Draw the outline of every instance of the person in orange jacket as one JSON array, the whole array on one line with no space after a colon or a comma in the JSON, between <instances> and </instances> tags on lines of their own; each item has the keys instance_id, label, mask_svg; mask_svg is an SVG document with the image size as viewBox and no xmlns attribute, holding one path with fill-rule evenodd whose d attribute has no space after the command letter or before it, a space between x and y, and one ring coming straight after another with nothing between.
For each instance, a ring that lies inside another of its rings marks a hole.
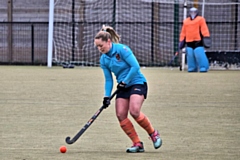
<instances>
[{"instance_id":1,"label":"person in orange jacket","mask_svg":"<svg viewBox=\"0 0 240 160\"><path fill-rule=\"evenodd\" d=\"M182 29L180 35L179 49L180 49L184 48L186 43L187 62L188 68L188 72L207 72L209 69L209 63L207 57L205 53L204 48L210 48L211 44L211 40L209 31L208 27L204 18L198 15L198 10L194 7L190 9L189 13L189 17L183 21L183 24Z\"/></svg>"}]
</instances>

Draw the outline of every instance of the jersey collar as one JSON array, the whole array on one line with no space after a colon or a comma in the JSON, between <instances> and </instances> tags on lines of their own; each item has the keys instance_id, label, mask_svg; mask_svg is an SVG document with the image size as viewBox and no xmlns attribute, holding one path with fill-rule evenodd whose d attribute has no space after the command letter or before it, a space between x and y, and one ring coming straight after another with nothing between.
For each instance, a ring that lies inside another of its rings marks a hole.
<instances>
[{"instance_id":1,"label":"jersey collar","mask_svg":"<svg viewBox=\"0 0 240 160\"><path fill-rule=\"evenodd\" d=\"M115 52L115 43L112 43L112 46L110 50L108 50L110 51L106 53L107 56L112 57Z\"/></svg>"}]
</instances>

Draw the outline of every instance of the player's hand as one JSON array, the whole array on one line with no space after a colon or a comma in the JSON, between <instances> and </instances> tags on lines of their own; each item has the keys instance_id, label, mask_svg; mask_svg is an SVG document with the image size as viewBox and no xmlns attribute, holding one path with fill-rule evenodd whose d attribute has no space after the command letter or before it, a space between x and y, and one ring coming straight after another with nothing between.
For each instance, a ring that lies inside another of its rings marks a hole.
<instances>
[{"instance_id":1,"label":"player's hand","mask_svg":"<svg viewBox=\"0 0 240 160\"><path fill-rule=\"evenodd\" d=\"M103 100L103 108L106 109L110 104L110 97L104 97Z\"/></svg>"},{"instance_id":2,"label":"player's hand","mask_svg":"<svg viewBox=\"0 0 240 160\"><path fill-rule=\"evenodd\" d=\"M117 85L117 89L120 90L124 90L126 85L125 83L121 82Z\"/></svg>"}]
</instances>

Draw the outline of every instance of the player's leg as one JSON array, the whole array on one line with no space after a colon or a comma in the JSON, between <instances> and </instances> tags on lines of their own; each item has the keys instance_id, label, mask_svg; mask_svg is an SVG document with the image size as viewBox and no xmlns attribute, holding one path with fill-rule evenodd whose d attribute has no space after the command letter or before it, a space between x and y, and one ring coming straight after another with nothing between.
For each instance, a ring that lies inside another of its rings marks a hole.
<instances>
[{"instance_id":1,"label":"player's leg","mask_svg":"<svg viewBox=\"0 0 240 160\"><path fill-rule=\"evenodd\" d=\"M204 49L204 47L196 47L198 48L194 49L194 54L196 58L197 63L199 66L199 71L202 72L207 72L209 68L209 63L206 55Z\"/></svg>"},{"instance_id":2,"label":"player's leg","mask_svg":"<svg viewBox=\"0 0 240 160\"><path fill-rule=\"evenodd\" d=\"M187 57L188 72L197 72L198 70L197 64L194 53L193 49L190 47L186 47Z\"/></svg>"},{"instance_id":3,"label":"player's leg","mask_svg":"<svg viewBox=\"0 0 240 160\"><path fill-rule=\"evenodd\" d=\"M147 116L143 113L141 112L141 108L145 98L147 97L147 85L146 83L143 85L134 85L134 87L132 87L130 99L129 106L129 111L131 115L142 128L145 129L151 138L153 142L155 149L159 148L162 144L162 140L161 139L158 131L154 129L150 121Z\"/></svg>"},{"instance_id":4,"label":"player's leg","mask_svg":"<svg viewBox=\"0 0 240 160\"><path fill-rule=\"evenodd\" d=\"M138 136L136 131L132 123L128 117L129 101L127 94L128 95L129 95L128 91L120 91L117 96L116 103L116 114L119 121L120 125L122 129L131 140L133 144L134 145L126 150L126 151L131 153L140 152L144 152L144 149L143 144L140 140L139 136ZM119 98L122 97L124 98Z\"/></svg>"}]
</instances>

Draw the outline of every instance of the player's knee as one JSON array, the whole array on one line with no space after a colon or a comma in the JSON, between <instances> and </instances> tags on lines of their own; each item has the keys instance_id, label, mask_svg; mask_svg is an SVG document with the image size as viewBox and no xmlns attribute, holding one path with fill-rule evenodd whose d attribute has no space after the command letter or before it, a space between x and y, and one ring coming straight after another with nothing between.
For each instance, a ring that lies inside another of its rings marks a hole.
<instances>
[{"instance_id":1,"label":"player's knee","mask_svg":"<svg viewBox=\"0 0 240 160\"><path fill-rule=\"evenodd\" d=\"M120 122L126 119L127 117L127 115L118 113L116 115L119 122Z\"/></svg>"},{"instance_id":2,"label":"player's knee","mask_svg":"<svg viewBox=\"0 0 240 160\"><path fill-rule=\"evenodd\" d=\"M131 116L135 119L139 117L140 113L140 110L138 109L132 109L130 106L129 112Z\"/></svg>"}]
</instances>

